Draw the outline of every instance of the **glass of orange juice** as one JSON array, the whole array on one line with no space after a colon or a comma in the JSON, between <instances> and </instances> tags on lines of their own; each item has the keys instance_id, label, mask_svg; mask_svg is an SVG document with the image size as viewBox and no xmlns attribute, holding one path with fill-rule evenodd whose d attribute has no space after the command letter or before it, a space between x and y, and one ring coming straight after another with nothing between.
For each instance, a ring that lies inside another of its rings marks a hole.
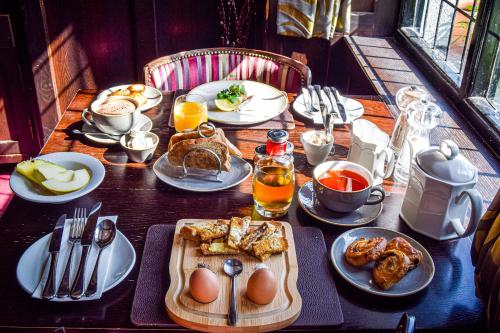
<instances>
[{"instance_id":1,"label":"glass of orange juice","mask_svg":"<svg viewBox=\"0 0 500 333\"><path fill-rule=\"evenodd\" d=\"M177 132L180 132L194 130L198 127L198 125L208 120L207 103L203 96L194 94L187 94L176 97L174 108L174 125Z\"/></svg>"},{"instance_id":2,"label":"glass of orange juice","mask_svg":"<svg viewBox=\"0 0 500 333\"><path fill-rule=\"evenodd\" d=\"M259 160L255 165L253 181L253 195L256 211L263 216L273 218L285 215L289 208L293 198L295 185L295 176L293 163L290 157L286 155L282 156L265 157Z\"/></svg>"}]
</instances>

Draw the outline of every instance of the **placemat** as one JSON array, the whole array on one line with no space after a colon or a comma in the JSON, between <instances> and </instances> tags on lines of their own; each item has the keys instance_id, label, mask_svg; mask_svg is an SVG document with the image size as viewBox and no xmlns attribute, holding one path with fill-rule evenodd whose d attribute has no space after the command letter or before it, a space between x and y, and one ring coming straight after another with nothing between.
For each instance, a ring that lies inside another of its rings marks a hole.
<instances>
[{"instance_id":1,"label":"placemat","mask_svg":"<svg viewBox=\"0 0 500 333\"><path fill-rule=\"evenodd\" d=\"M223 129L231 130L248 129L280 129L289 130L295 128L295 124L294 119L290 111L290 104L288 104L287 109L283 113L268 121L252 125L237 125L223 124L214 122L217 126ZM168 126L174 129L173 109L175 100L179 95L186 94L190 91L188 90L176 90L173 97L171 110L169 118Z\"/></svg>"},{"instance_id":2,"label":"placemat","mask_svg":"<svg viewBox=\"0 0 500 333\"><path fill-rule=\"evenodd\" d=\"M303 329L312 326L324 329L341 326L343 317L334 280L330 268L328 254L321 229L313 227L295 227L293 228L299 268L298 289L302 298L302 310L300 316L289 328L296 329ZM132 323L137 326L148 327L175 328L179 326L167 316L164 299L170 283L169 272L169 262L175 227L175 225L152 225L148 231L130 317Z\"/></svg>"}]
</instances>

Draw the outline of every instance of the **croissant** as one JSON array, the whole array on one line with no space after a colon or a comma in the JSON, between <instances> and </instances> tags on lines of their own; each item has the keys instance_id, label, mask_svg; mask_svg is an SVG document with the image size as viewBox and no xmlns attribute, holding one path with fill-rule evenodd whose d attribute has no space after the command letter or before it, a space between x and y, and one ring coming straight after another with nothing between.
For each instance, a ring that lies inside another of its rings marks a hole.
<instances>
[{"instance_id":1,"label":"croissant","mask_svg":"<svg viewBox=\"0 0 500 333\"><path fill-rule=\"evenodd\" d=\"M375 237L370 239L366 239L362 237L349 245L346 251L345 255L347 262L355 266L361 266L373 261L377 260L385 249L387 242L386 238L380 237Z\"/></svg>"},{"instance_id":2,"label":"croissant","mask_svg":"<svg viewBox=\"0 0 500 333\"><path fill-rule=\"evenodd\" d=\"M401 237L396 237L389 242L386 247L386 251L396 249L394 250L399 250L406 254L412 263L410 269L416 268L423 260L423 256L422 252L414 248L408 241Z\"/></svg>"},{"instance_id":3,"label":"croissant","mask_svg":"<svg viewBox=\"0 0 500 333\"><path fill-rule=\"evenodd\" d=\"M393 249L383 252L379 260L375 265L372 271L372 276L376 285L385 290L389 289L403 278L410 269L412 263L408 256L402 251Z\"/></svg>"}]
</instances>

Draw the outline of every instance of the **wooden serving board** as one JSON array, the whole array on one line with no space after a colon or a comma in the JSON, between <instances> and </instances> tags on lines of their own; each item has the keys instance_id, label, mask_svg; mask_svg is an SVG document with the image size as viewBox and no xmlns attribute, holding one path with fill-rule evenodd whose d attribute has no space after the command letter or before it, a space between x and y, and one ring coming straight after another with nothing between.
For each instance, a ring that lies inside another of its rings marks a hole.
<instances>
[{"instance_id":1,"label":"wooden serving board","mask_svg":"<svg viewBox=\"0 0 500 333\"><path fill-rule=\"evenodd\" d=\"M288 251L271 256L265 263L274 274L279 284L277 293L272 303L265 305L258 305L250 301L246 296L246 288L247 282L260 260L245 253L229 256L203 256L195 242L185 240L178 234L182 226L210 220L192 219L184 219L177 222L171 254L169 269L171 283L165 297L165 303L168 315L178 324L191 329L208 332L250 332L254 331L263 332L281 329L290 325L296 320L300 313L302 304L302 300L297 288L298 266L292 229L289 223L282 222L282 231L288 241L289 247ZM199 303L192 298L189 292L189 277L199 263L208 264L213 271L217 274L220 285L219 297L213 302L208 304ZM243 262L243 271L237 278L237 290L236 294L239 319L237 326L228 326L227 322L229 307L229 299L231 287L231 279L223 272L223 261L228 258L237 258ZM258 226L264 221L252 221L251 226Z\"/></svg>"}]
</instances>

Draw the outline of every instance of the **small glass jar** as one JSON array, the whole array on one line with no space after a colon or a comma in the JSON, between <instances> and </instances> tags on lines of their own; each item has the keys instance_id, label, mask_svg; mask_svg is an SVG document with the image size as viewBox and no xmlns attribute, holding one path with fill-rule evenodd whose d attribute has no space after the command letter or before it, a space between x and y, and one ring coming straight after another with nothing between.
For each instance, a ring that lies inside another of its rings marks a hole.
<instances>
[{"instance_id":1,"label":"small glass jar","mask_svg":"<svg viewBox=\"0 0 500 333\"><path fill-rule=\"evenodd\" d=\"M266 153L268 155L274 155L278 156L286 154L286 151L288 139L289 136L287 131L279 129L274 129L276 130L271 130L267 132Z\"/></svg>"},{"instance_id":2,"label":"small glass jar","mask_svg":"<svg viewBox=\"0 0 500 333\"><path fill-rule=\"evenodd\" d=\"M260 145L255 148L255 153L253 161L254 161L254 165L261 159L269 156L271 155L268 155L266 150L267 146L266 144L262 144L264 145ZM288 155L291 159L293 163L294 160L293 155L294 147L293 143L289 142L286 142L286 146L285 155Z\"/></svg>"}]
</instances>

